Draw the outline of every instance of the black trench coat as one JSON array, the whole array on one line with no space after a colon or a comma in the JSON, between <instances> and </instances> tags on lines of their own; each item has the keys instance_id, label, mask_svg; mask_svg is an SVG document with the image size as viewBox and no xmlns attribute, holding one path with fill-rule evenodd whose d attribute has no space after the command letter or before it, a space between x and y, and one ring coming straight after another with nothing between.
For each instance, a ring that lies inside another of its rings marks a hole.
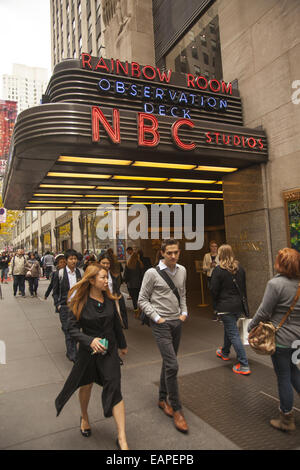
<instances>
[{"instance_id":1,"label":"black trench coat","mask_svg":"<svg viewBox=\"0 0 300 470\"><path fill-rule=\"evenodd\" d=\"M118 348L123 349L127 347L126 341L114 302L104 295L104 304L100 304L96 300L89 298L81 313L80 319L78 322L72 312L70 312L69 321L69 332L72 338L79 342L79 348L76 361L68 377L62 390L55 401L57 416L59 415L63 407L72 395L79 387L92 383L96 383L103 387L102 400L105 418L112 416L112 408L122 400L121 389L121 382L120 363L118 353ZM107 354L103 356L99 353L92 355L92 348L89 346L95 337L104 338L108 339L108 347Z\"/></svg>"}]
</instances>

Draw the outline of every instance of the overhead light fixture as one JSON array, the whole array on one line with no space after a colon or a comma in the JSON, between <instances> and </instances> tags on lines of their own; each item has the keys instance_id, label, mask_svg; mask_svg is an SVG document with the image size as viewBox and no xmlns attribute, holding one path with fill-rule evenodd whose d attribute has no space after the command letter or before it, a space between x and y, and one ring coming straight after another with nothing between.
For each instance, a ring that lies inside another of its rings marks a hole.
<instances>
[{"instance_id":1,"label":"overhead light fixture","mask_svg":"<svg viewBox=\"0 0 300 470\"><path fill-rule=\"evenodd\" d=\"M55 207L57 206L26 206L25 209L31 209L29 210L36 209L42 210L47 209L66 209L66 207L60 206Z\"/></svg>"},{"instance_id":2,"label":"overhead light fixture","mask_svg":"<svg viewBox=\"0 0 300 470\"><path fill-rule=\"evenodd\" d=\"M91 194L84 196L87 198L116 198L121 197L123 196L115 195L102 195L104 194L98 195L94 195L94 194L92 195Z\"/></svg>"},{"instance_id":3,"label":"overhead light fixture","mask_svg":"<svg viewBox=\"0 0 300 470\"><path fill-rule=\"evenodd\" d=\"M147 191L158 191L175 192L188 192L191 190L189 189L172 188L147 188Z\"/></svg>"},{"instance_id":4,"label":"overhead light fixture","mask_svg":"<svg viewBox=\"0 0 300 470\"><path fill-rule=\"evenodd\" d=\"M94 179L92 178L99 179L108 179L112 176L110 175L95 174L79 173L75 173L55 172L50 172L46 175L49 177L55 177L74 178L83 178Z\"/></svg>"},{"instance_id":5,"label":"overhead light fixture","mask_svg":"<svg viewBox=\"0 0 300 470\"><path fill-rule=\"evenodd\" d=\"M189 170L194 169L196 165L194 164L185 164L169 163L153 162L135 161L131 166L141 167L158 168L163 168L178 169Z\"/></svg>"},{"instance_id":6,"label":"overhead light fixture","mask_svg":"<svg viewBox=\"0 0 300 470\"><path fill-rule=\"evenodd\" d=\"M50 184L40 184L39 188L58 188L77 189L94 189L97 187L94 185L68 185Z\"/></svg>"},{"instance_id":7,"label":"overhead light fixture","mask_svg":"<svg viewBox=\"0 0 300 470\"><path fill-rule=\"evenodd\" d=\"M196 192L203 193L210 193L223 194L223 191L213 190L191 190L192 193L198 193Z\"/></svg>"},{"instance_id":8,"label":"overhead light fixture","mask_svg":"<svg viewBox=\"0 0 300 470\"><path fill-rule=\"evenodd\" d=\"M180 196L180 199L189 200L203 200L207 198L201 197L187 197L183 196L185 197ZM171 199L178 199L178 197L173 197L175 196L171 197Z\"/></svg>"},{"instance_id":9,"label":"overhead light fixture","mask_svg":"<svg viewBox=\"0 0 300 470\"><path fill-rule=\"evenodd\" d=\"M76 202L75 200L75 204L83 204L98 205L102 204L102 202L100 201L92 202L94 201L80 201ZM114 204L117 202L115 201L103 201L103 205L104 204Z\"/></svg>"},{"instance_id":10,"label":"overhead light fixture","mask_svg":"<svg viewBox=\"0 0 300 470\"><path fill-rule=\"evenodd\" d=\"M117 180L128 180L147 181L167 181L168 179L169 178L157 177L151 177L135 176L131 176L115 175L117 176L113 176L112 179Z\"/></svg>"},{"instance_id":11,"label":"overhead light fixture","mask_svg":"<svg viewBox=\"0 0 300 470\"><path fill-rule=\"evenodd\" d=\"M108 186L97 186L96 189L105 190L109 190L120 191L122 190L127 191L142 191L146 189L147 188L136 187L132 187Z\"/></svg>"},{"instance_id":12,"label":"overhead light fixture","mask_svg":"<svg viewBox=\"0 0 300 470\"><path fill-rule=\"evenodd\" d=\"M223 172L233 172L239 169L237 168L224 167L208 166L199 166L194 170L205 171Z\"/></svg>"},{"instance_id":13,"label":"overhead light fixture","mask_svg":"<svg viewBox=\"0 0 300 470\"><path fill-rule=\"evenodd\" d=\"M32 195L36 197L81 197L79 198L84 197L83 195L73 194L59 194L41 193L36 193Z\"/></svg>"},{"instance_id":14,"label":"overhead light fixture","mask_svg":"<svg viewBox=\"0 0 300 470\"><path fill-rule=\"evenodd\" d=\"M206 198L209 200L223 200L223 198Z\"/></svg>"},{"instance_id":15,"label":"overhead light fixture","mask_svg":"<svg viewBox=\"0 0 300 470\"><path fill-rule=\"evenodd\" d=\"M176 182L180 183L181 182L186 183L203 184L211 184L215 183L215 180L207 180L189 179L185 179L171 178L167 181L170 182Z\"/></svg>"},{"instance_id":16,"label":"overhead light fixture","mask_svg":"<svg viewBox=\"0 0 300 470\"><path fill-rule=\"evenodd\" d=\"M58 159L59 162L80 163L94 164L113 165L122 165L127 166L131 164L133 160L124 160L116 159L102 158L82 157L64 156L60 156Z\"/></svg>"},{"instance_id":17,"label":"overhead light fixture","mask_svg":"<svg viewBox=\"0 0 300 470\"><path fill-rule=\"evenodd\" d=\"M153 199L169 199L169 196L152 196L146 195L148 196L141 195L137 195L139 196L132 195L134 196L130 196L130 198L144 198L148 199L146 198Z\"/></svg>"},{"instance_id":18,"label":"overhead light fixture","mask_svg":"<svg viewBox=\"0 0 300 470\"><path fill-rule=\"evenodd\" d=\"M40 204L40 203L44 204L42 203L51 204L72 204L73 201L57 201L45 200L47 201L39 200L32 200L27 202L35 204L37 203Z\"/></svg>"}]
</instances>

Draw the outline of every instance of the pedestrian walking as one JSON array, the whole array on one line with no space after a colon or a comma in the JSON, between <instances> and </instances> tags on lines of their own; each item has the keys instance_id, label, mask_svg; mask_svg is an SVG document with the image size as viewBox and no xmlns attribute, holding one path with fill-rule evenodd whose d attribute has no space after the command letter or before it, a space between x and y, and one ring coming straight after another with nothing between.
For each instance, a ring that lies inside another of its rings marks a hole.
<instances>
[{"instance_id":1,"label":"pedestrian walking","mask_svg":"<svg viewBox=\"0 0 300 470\"><path fill-rule=\"evenodd\" d=\"M274 428L284 431L296 431L295 420L293 410L293 387L300 396L300 371L293 357L295 352L295 348L299 346L300 332L300 300L298 299L291 314L276 333L276 351L271 357L277 380L280 404L279 409L280 414L278 419L271 420L270 423ZM293 249L289 248L284 248L277 253L274 268L277 273L267 284L265 292L261 303L256 313L248 327L248 332L261 322L270 322L277 328L282 319L289 309L295 298L296 293L300 294L300 253Z\"/></svg>"},{"instance_id":2,"label":"pedestrian walking","mask_svg":"<svg viewBox=\"0 0 300 470\"><path fill-rule=\"evenodd\" d=\"M50 276L53 271L54 267L54 256L49 252L51 251L47 251L45 255L43 260L43 264L45 269L45 275L48 281L50 278Z\"/></svg>"},{"instance_id":3,"label":"pedestrian walking","mask_svg":"<svg viewBox=\"0 0 300 470\"><path fill-rule=\"evenodd\" d=\"M76 342L74 340L70 335L68 329L68 310L67 299L69 290L81 279L81 275L80 270L76 267L78 260L76 250L70 249L65 252L66 263L66 267L56 272L53 279L53 297L56 310L59 314L63 333L64 331L66 346L66 356L70 361L75 362L77 354Z\"/></svg>"},{"instance_id":4,"label":"pedestrian walking","mask_svg":"<svg viewBox=\"0 0 300 470\"><path fill-rule=\"evenodd\" d=\"M17 254L13 257L9 266L9 275L13 277L13 295L16 296L19 287L20 294L21 292L22 297L25 297L25 276L26 270L25 265L27 261L24 254L24 250L18 248Z\"/></svg>"},{"instance_id":5,"label":"pedestrian walking","mask_svg":"<svg viewBox=\"0 0 300 470\"><path fill-rule=\"evenodd\" d=\"M105 417L114 417L118 433L117 442L117 447L127 451L128 447L125 430L125 409L121 391L121 373L118 352L119 347L122 354L127 354L127 346L115 304L115 297L107 290L108 282L107 271L98 265L90 265L86 270L83 278L70 291L69 333L74 341L79 342L78 356L70 374L62 390L55 401L58 417L63 407L74 392L80 387L79 398L81 410L80 425L80 432L85 437L89 437L92 432L89 424L88 409L92 385L96 383L103 387L102 396L102 404Z\"/></svg>"},{"instance_id":6,"label":"pedestrian walking","mask_svg":"<svg viewBox=\"0 0 300 470\"><path fill-rule=\"evenodd\" d=\"M186 433L188 432L188 426L182 412L182 407L179 396L177 379L178 367L177 354L181 338L182 324L187 320L186 291L186 271L185 267L177 263L180 255L179 241L172 239L163 241L161 248L162 259L157 267L148 269L145 274L139 295L138 304L145 314L149 317L153 335L161 354L163 360L160 379L158 407L162 409L167 416L173 417L173 421L177 430Z\"/></svg>"},{"instance_id":7,"label":"pedestrian walking","mask_svg":"<svg viewBox=\"0 0 300 470\"><path fill-rule=\"evenodd\" d=\"M203 270L207 277L207 281L208 289L210 286L211 278L213 271L218 264L219 264L218 249L218 245L213 239L209 244L210 251L204 255L203 262Z\"/></svg>"},{"instance_id":8,"label":"pedestrian walking","mask_svg":"<svg viewBox=\"0 0 300 470\"><path fill-rule=\"evenodd\" d=\"M129 294L132 300L134 311L135 317L137 318L139 313L138 302L139 293L140 291L144 274L144 266L137 251L134 251L127 262L125 268L124 275L123 279L127 286Z\"/></svg>"},{"instance_id":9,"label":"pedestrian walking","mask_svg":"<svg viewBox=\"0 0 300 470\"><path fill-rule=\"evenodd\" d=\"M9 267L9 260L10 262L9 254L5 252L3 252L0 257L0 263L1 279L1 283L3 283L7 284L8 275Z\"/></svg>"},{"instance_id":10,"label":"pedestrian walking","mask_svg":"<svg viewBox=\"0 0 300 470\"><path fill-rule=\"evenodd\" d=\"M52 272L50 282L44 296L44 300L47 300L48 297L52 291L54 286L54 278L55 272L65 268L66 266L66 262L65 255L63 254L59 254L55 256L55 260L54 263L56 267L56 271Z\"/></svg>"},{"instance_id":11,"label":"pedestrian walking","mask_svg":"<svg viewBox=\"0 0 300 470\"><path fill-rule=\"evenodd\" d=\"M107 270L108 276L108 287L111 293L117 296L120 309L120 313L122 318L124 328L128 330L128 319L126 306L124 298L121 293L119 284L116 277L112 276L110 270L110 260L106 252L105 252L100 255L99 260L99 265Z\"/></svg>"},{"instance_id":12,"label":"pedestrian walking","mask_svg":"<svg viewBox=\"0 0 300 470\"><path fill-rule=\"evenodd\" d=\"M109 257L110 263L110 272L112 277L115 278L115 281L118 288L119 289L123 281L122 276L123 268L122 264L121 264L111 248L109 248L106 253Z\"/></svg>"},{"instance_id":13,"label":"pedestrian walking","mask_svg":"<svg viewBox=\"0 0 300 470\"><path fill-rule=\"evenodd\" d=\"M236 374L249 375L251 372L245 350L241 341L237 325L237 320L242 316L248 313L244 311L243 298L247 301L246 288L246 278L244 269L235 258L231 245L221 245L218 250L219 262L220 264L214 268L211 279L210 288L213 300L213 306L214 310L223 323L224 327L224 343L222 348L218 348L216 352L216 356L228 362L231 346L234 347L237 357L238 362L232 369Z\"/></svg>"},{"instance_id":14,"label":"pedestrian walking","mask_svg":"<svg viewBox=\"0 0 300 470\"><path fill-rule=\"evenodd\" d=\"M29 285L30 296L32 297L37 296L37 292L39 280L39 278L41 274L41 270L39 261L37 260L34 253L30 253L29 258L26 262L25 267L26 271L26 275L25 276L28 281Z\"/></svg>"}]
</instances>

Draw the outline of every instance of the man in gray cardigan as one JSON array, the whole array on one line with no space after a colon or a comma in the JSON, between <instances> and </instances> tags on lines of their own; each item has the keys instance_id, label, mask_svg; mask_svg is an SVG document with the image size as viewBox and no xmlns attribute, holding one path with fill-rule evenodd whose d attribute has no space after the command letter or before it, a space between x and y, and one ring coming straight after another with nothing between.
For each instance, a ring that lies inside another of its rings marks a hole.
<instances>
[{"instance_id":1,"label":"man in gray cardigan","mask_svg":"<svg viewBox=\"0 0 300 470\"><path fill-rule=\"evenodd\" d=\"M165 272L172 280L179 294L178 298L166 282L155 268L151 268L146 271L141 288L138 301L138 305L150 319L152 331L163 360L160 381L158 406L162 409L167 416L173 417L175 427L180 431L185 433L188 432L188 426L182 413L182 409L179 397L177 379L178 367L177 356L181 335L182 323L186 321L187 317L186 294L186 269L177 263L180 254L179 243L178 241L171 239L162 242L161 253L163 257L158 266L159 270ZM170 405L167 400L168 396Z\"/></svg>"}]
</instances>

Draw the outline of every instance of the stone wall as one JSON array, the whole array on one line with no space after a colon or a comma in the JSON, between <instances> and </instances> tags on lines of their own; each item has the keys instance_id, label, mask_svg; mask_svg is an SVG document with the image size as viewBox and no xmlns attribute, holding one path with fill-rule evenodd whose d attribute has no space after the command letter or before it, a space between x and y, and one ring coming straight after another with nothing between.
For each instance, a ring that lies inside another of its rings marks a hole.
<instances>
[{"instance_id":1,"label":"stone wall","mask_svg":"<svg viewBox=\"0 0 300 470\"><path fill-rule=\"evenodd\" d=\"M224 76L225 82L237 79L242 100L245 126L252 127L262 126L268 136L269 162L261 168L248 169L226 177L224 185L224 206L227 241L234 241L240 232L242 239L246 232L250 242L254 240L262 242L262 252L244 251L239 254L250 273L253 308L259 303L266 280L272 273L274 259L278 250L287 245L286 231L282 191L294 189L300 186L300 135L299 131L300 117L300 104L292 103L292 96L295 90L291 87L294 80L300 80L300 36L299 32L300 16L300 2L296 0L253 0L246 2L239 0L218 0L221 47ZM238 187L238 195L231 190ZM256 269L260 264L263 271Z\"/></svg>"}]
</instances>

